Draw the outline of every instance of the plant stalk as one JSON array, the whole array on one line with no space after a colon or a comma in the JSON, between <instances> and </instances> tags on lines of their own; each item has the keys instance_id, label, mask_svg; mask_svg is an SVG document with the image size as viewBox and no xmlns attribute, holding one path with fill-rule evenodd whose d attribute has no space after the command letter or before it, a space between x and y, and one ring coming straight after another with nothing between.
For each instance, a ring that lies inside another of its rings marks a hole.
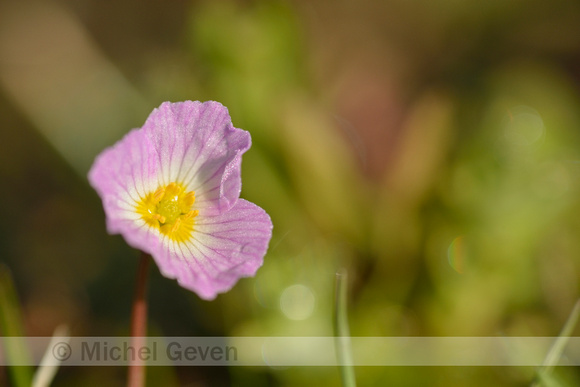
<instances>
[{"instance_id":1,"label":"plant stalk","mask_svg":"<svg viewBox=\"0 0 580 387\"><path fill-rule=\"evenodd\" d=\"M146 291L147 285L148 269L151 258L149 254L142 253L138 265L135 292L132 309L131 324L131 347L135 348L134 355L136 357L130 359L130 363L128 373L128 387L145 387L145 362L138 357L139 349L145 346L147 333L147 310Z\"/></svg>"}]
</instances>

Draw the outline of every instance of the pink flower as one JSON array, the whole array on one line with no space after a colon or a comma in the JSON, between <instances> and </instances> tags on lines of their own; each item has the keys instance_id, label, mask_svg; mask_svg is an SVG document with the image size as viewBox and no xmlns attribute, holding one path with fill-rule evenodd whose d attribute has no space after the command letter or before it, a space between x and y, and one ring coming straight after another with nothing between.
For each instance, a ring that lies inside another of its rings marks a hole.
<instances>
[{"instance_id":1,"label":"pink flower","mask_svg":"<svg viewBox=\"0 0 580 387\"><path fill-rule=\"evenodd\" d=\"M242 277L253 276L262 264L272 234L272 224L267 212L254 204L239 198L241 187L241 156L251 145L250 133L233 127L227 108L216 102L210 101L204 103L188 101L179 103L166 102L152 112L141 129L134 129L115 145L103 151L96 159L89 173L89 181L103 200L108 233L121 234L130 245L151 255L164 276L177 279L180 285L195 292L203 299L211 300L219 293L228 291Z\"/></svg>"}]
</instances>

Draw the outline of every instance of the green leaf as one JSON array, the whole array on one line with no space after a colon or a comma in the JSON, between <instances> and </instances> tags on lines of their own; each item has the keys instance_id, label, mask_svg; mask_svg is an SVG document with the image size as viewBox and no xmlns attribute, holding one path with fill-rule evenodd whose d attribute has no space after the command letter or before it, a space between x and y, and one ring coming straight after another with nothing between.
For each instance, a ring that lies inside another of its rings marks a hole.
<instances>
[{"instance_id":1,"label":"green leaf","mask_svg":"<svg viewBox=\"0 0 580 387\"><path fill-rule=\"evenodd\" d=\"M27 387L31 385L32 377L32 368L29 366L24 366L21 364L30 364L30 356L28 352L23 331L18 299L9 269L5 265L0 265L0 334L4 337L11 337L16 338L21 337L21 341L16 339L4 341L2 347L7 364L12 366L9 367L9 372L12 380L15 387Z\"/></svg>"}]
</instances>

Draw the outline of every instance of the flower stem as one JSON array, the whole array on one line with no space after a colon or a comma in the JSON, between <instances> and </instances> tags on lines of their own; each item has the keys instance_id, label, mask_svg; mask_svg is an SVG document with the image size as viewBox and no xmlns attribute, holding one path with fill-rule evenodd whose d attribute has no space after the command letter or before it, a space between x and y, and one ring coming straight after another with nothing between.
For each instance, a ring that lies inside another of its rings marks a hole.
<instances>
[{"instance_id":1,"label":"flower stem","mask_svg":"<svg viewBox=\"0 0 580 387\"><path fill-rule=\"evenodd\" d=\"M131 358L128 375L127 387L141 387L145 386L145 365L143 361L136 356L139 351L145 344L147 332L147 312L146 291L148 268L151 258L147 253L142 253L139 262L134 299L132 308L131 325L131 347L135 348L135 358Z\"/></svg>"}]
</instances>

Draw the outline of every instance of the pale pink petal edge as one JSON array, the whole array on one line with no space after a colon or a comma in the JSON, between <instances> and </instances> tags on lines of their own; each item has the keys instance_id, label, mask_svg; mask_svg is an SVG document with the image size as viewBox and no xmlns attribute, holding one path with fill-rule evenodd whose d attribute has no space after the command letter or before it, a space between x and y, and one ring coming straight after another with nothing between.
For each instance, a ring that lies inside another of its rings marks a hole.
<instances>
[{"instance_id":1,"label":"pale pink petal edge","mask_svg":"<svg viewBox=\"0 0 580 387\"><path fill-rule=\"evenodd\" d=\"M219 215L203 219L195 227L193 240L187 243L176 243L166 238L159 247L159 251L153 254L155 260L164 276L176 279L181 286L193 291L206 300L212 300L220 293L230 290L240 278L254 276L263 263L263 258L267 251L273 228L269 215L260 207L243 199L239 199L234 206L228 211Z\"/></svg>"}]
</instances>

